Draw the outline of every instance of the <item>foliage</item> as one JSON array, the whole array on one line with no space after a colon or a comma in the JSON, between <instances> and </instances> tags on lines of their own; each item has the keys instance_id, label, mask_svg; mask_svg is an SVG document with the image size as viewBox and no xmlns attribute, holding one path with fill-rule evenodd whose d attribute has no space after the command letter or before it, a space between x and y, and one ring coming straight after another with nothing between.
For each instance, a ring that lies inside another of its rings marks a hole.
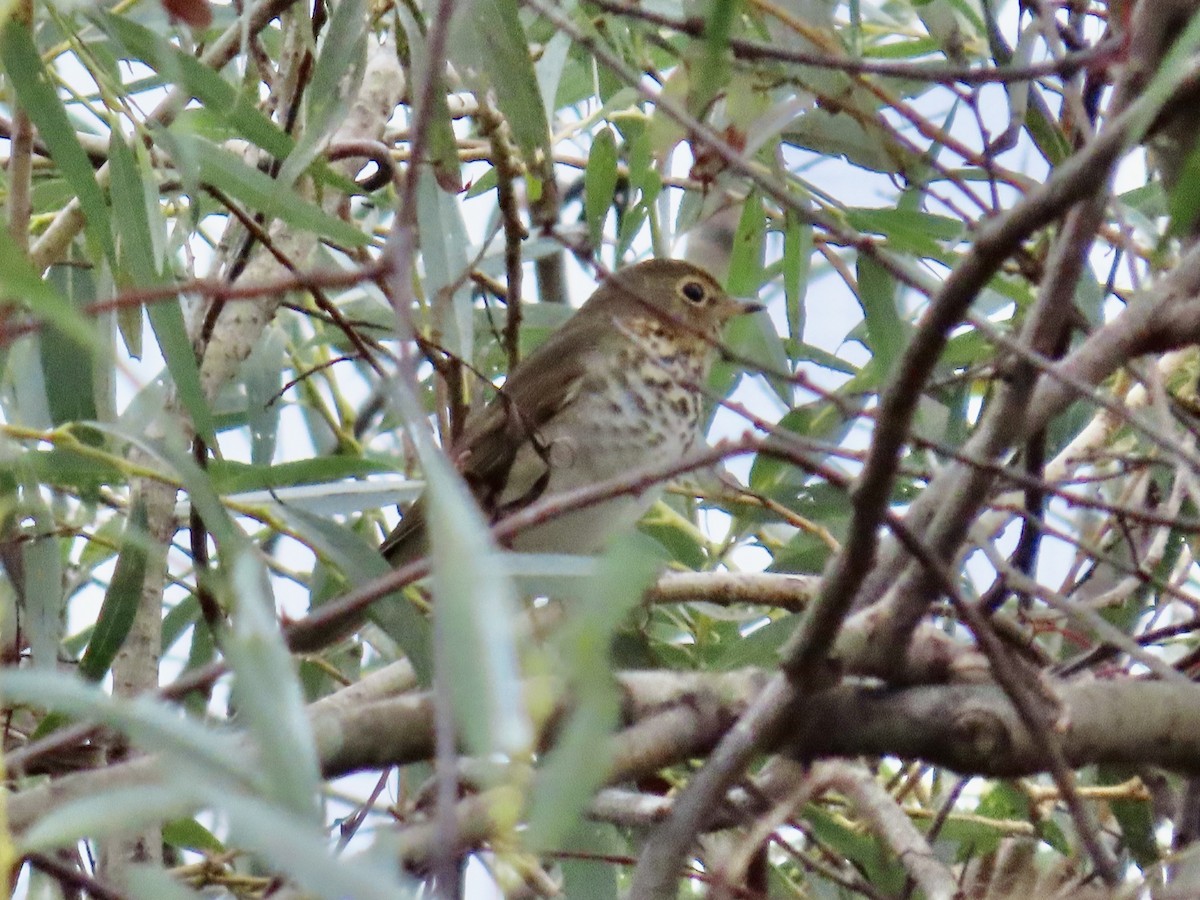
<instances>
[{"instance_id":1,"label":"foliage","mask_svg":"<svg viewBox=\"0 0 1200 900\"><path fill-rule=\"evenodd\" d=\"M791 3L445 0L435 4L172 1L168 4L13 4L0 30L7 228L0 235L0 562L4 567L0 681L9 790L0 809L0 864L28 896L227 896L414 897L429 884L446 896L793 896L1065 896L1085 885L1138 885L1200 896L1194 862L1200 700L1190 678L1197 657L1196 328L1195 65L1200 23L1191 3L795 0ZM442 451L468 415L607 272L648 256L687 256L769 311L734 322L708 386L712 449L687 460L648 460L610 493L685 473L641 523L599 558L513 555L500 549L522 522L485 522ZM427 482L432 556L392 572L375 548Z\"/></svg>"}]
</instances>

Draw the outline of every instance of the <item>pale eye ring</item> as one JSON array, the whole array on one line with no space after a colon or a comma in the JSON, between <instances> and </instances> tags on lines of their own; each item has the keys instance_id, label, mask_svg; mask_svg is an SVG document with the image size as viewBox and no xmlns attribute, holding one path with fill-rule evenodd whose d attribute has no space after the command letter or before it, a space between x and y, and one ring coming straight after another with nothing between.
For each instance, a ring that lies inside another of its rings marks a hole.
<instances>
[{"instance_id":1,"label":"pale eye ring","mask_svg":"<svg viewBox=\"0 0 1200 900\"><path fill-rule=\"evenodd\" d=\"M680 288L680 292L687 301L693 304L699 305L707 299L707 292L703 284L697 281L685 281Z\"/></svg>"}]
</instances>

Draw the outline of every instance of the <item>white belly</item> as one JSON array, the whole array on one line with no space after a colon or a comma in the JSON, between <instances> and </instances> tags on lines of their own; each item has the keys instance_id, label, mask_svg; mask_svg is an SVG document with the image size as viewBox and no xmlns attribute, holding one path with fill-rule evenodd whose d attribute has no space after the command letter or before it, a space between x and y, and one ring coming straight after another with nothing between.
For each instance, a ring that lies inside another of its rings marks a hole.
<instances>
[{"instance_id":1,"label":"white belly","mask_svg":"<svg viewBox=\"0 0 1200 900\"><path fill-rule=\"evenodd\" d=\"M519 453L512 472L521 476L509 479L518 491L527 491L549 470L549 477L539 499L544 501L568 491L621 478L682 458L699 443L699 421L697 416L664 417L654 428L618 428L611 409L589 409L590 404L581 404L569 421L557 422L542 435L547 452L541 456L529 446ZM584 508L573 510L522 533L511 542L514 549L524 552L592 554L601 551L611 535L632 528L662 493L662 482L652 484L636 494L625 492ZM522 494L510 489L503 502L510 502Z\"/></svg>"}]
</instances>

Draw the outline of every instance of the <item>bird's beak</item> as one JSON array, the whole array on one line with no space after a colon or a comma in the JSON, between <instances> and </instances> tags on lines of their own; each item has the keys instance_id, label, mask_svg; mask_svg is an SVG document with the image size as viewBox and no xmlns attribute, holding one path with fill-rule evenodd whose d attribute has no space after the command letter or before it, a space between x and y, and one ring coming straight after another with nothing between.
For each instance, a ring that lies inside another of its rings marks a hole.
<instances>
[{"instance_id":1,"label":"bird's beak","mask_svg":"<svg viewBox=\"0 0 1200 900\"><path fill-rule=\"evenodd\" d=\"M725 309L723 318L726 320L742 315L759 312L766 308L765 304L761 303L756 300L745 300L728 297L725 303Z\"/></svg>"}]
</instances>

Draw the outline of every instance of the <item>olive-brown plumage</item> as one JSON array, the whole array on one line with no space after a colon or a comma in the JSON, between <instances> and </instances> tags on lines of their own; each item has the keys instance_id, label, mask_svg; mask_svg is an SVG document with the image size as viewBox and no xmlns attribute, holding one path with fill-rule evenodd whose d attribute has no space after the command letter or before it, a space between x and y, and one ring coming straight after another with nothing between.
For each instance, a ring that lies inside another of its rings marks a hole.
<instances>
[{"instance_id":1,"label":"olive-brown plumage","mask_svg":"<svg viewBox=\"0 0 1200 900\"><path fill-rule=\"evenodd\" d=\"M490 521L543 498L684 455L702 439L702 388L715 355L721 329L732 316L760 308L731 299L710 274L688 262L652 259L621 270L610 276L569 320L514 369L489 405L470 417L450 455ZM529 552L596 552L617 529L632 526L658 495L648 491L638 497L622 496L567 514L522 533L512 542L514 549ZM397 566L424 553L424 513L418 501L384 542L380 551Z\"/></svg>"}]
</instances>

